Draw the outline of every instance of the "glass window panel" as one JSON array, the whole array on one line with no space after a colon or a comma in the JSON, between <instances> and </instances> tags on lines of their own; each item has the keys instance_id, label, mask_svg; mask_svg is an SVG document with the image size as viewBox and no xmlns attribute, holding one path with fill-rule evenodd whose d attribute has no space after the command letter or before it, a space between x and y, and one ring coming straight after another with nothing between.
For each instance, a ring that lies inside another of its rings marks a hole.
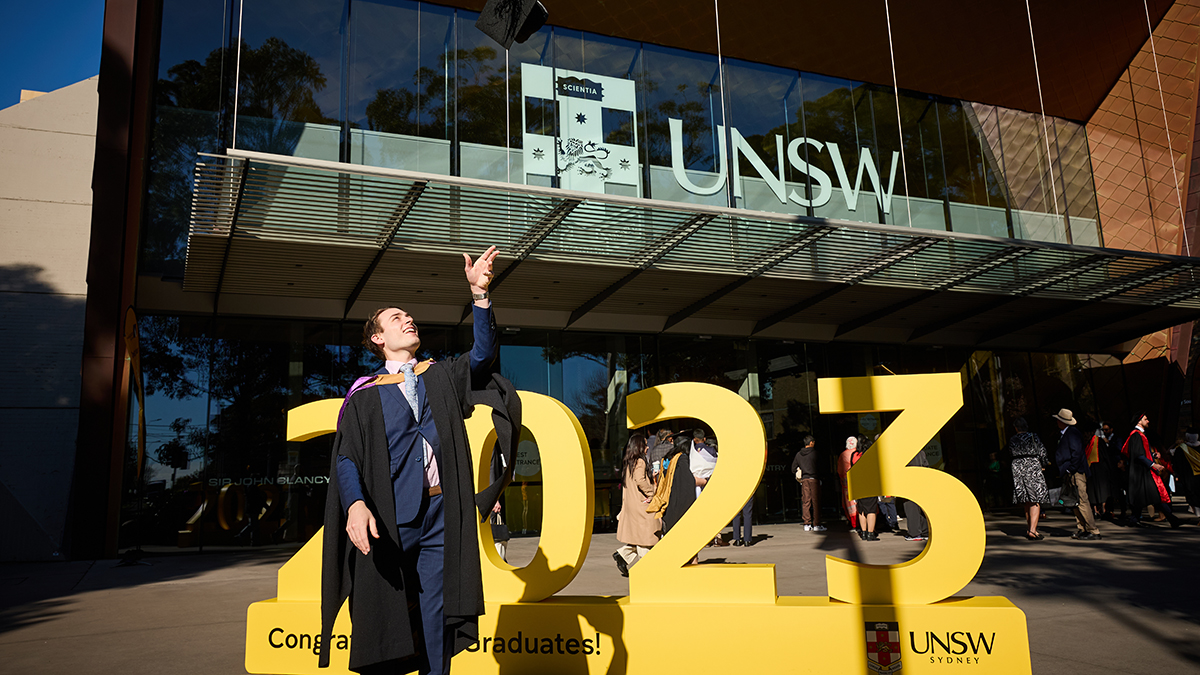
<instances>
[{"instance_id":1,"label":"glass window panel","mask_svg":"<svg viewBox=\"0 0 1200 675\"><path fill-rule=\"evenodd\" d=\"M454 83L452 79L454 35L453 10L426 3L405 2L391 3L361 1L352 4L347 95L352 162L448 175L451 171L451 143L453 136Z\"/></svg>"},{"instance_id":2,"label":"glass window panel","mask_svg":"<svg viewBox=\"0 0 1200 675\"><path fill-rule=\"evenodd\" d=\"M857 168L860 142L855 118L853 84L850 80L805 74L801 79L803 93L806 134L820 145L809 148L810 177L818 184L827 181L830 186L828 197L822 196L820 186L814 187L814 215L821 217L849 220L864 220L857 213L860 201L859 195L854 193L854 173ZM844 185L841 177L842 173L847 177Z\"/></svg>"},{"instance_id":3,"label":"glass window panel","mask_svg":"<svg viewBox=\"0 0 1200 675\"><path fill-rule=\"evenodd\" d=\"M242 7L241 38L237 95L236 148L334 161L341 159L341 72L343 4L309 0L246 0Z\"/></svg>"},{"instance_id":4,"label":"glass window panel","mask_svg":"<svg viewBox=\"0 0 1200 675\"><path fill-rule=\"evenodd\" d=\"M976 233L1000 237L1012 237L1008 223L1007 204L1001 176L999 153L993 146L996 116L994 107L977 104L965 104L961 107L962 115L962 129L971 175L971 192L968 206L952 202L950 207L953 230Z\"/></svg>"},{"instance_id":5,"label":"glass window panel","mask_svg":"<svg viewBox=\"0 0 1200 675\"><path fill-rule=\"evenodd\" d=\"M558 133L558 106L556 100L533 97L525 97L525 117L526 133L556 137Z\"/></svg>"},{"instance_id":6,"label":"glass window panel","mask_svg":"<svg viewBox=\"0 0 1200 675\"><path fill-rule=\"evenodd\" d=\"M845 182L840 175L838 180L844 188L857 189L857 199L851 196L849 204L858 203L853 209L855 221L879 223L879 208L869 172L863 170L862 160L869 156L873 162L878 158L873 97L875 88L868 84L854 83L851 90L853 115L856 132L857 145L848 152L840 152L846 175Z\"/></svg>"},{"instance_id":7,"label":"glass window panel","mask_svg":"<svg viewBox=\"0 0 1200 675\"><path fill-rule=\"evenodd\" d=\"M903 126L906 136L906 154L909 164L909 178L908 182L911 198L908 207L912 213L911 226L919 228L941 230L947 229L946 216L946 177L941 146L941 130L938 105L934 99L914 94L902 96L901 110Z\"/></svg>"},{"instance_id":8,"label":"glass window panel","mask_svg":"<svg viewBox=\"0 0 1200 675\"><path fill-rule=\"evenodd\" d=\"M719 69L715 56L645 45L645 86L646 144L650 168L650 197L674 201L727 206L726 167L721 163L724 123L719 86ZM685 187L676 179L677 172L690 184ZM673 143L678 149L678 158L674 158Z\"/></svg>"},{"instance_id":9,"label":"glass window panel","mask_svg":"<svg viewBox=\"0 0 1200 675\"><path fill-rule=\"evenodd\" d=\"M332 434L301 443L285 441L283 411L320 399L340 398L356 378L377 370L381 362L360 345L362 324L249 319L146 316L140 322L149 435L145 498L139 502L136 491L128 490L122 508L129 524L121 533L121 547L159 546L171 549L210 546L245 546L306 541L322 525ZM423 355L440 360L461 353L470 343L470 328L422 327ZM135 485L136 445L131 443L125 485Z\"/></svg>"},{"instance_id":10,"label":"glass window panel","mask_svg":"<svg viewBox=\"0 0 1200 675\"><path fill-rule=\"evenodd\" d=\"M511 167L509 163L511 154L506 124L513 110L506 111L506 80L505 53L498 45L474 26L479 14L459 10L456 20L458 45L456 51L455 79L457 88L458 173L465 177L504 181L509 179Z\"/></svg>"},{"instance_id":11,"label":"glass window panel","mask_svg":"<svg viewBox=\"0 0 1200 675\"><path fill-rule=\"evenodd\" d=\"M863 143L859 151L852 180L857 181L858 172L863 172L860 197L859 219L868 222L894 223L899 212L903 211L907 222L907 200L905 195L903 166L904 160L901 156L901 135L896 116L896 99L892 87L864 84L856 87L856 115ZM850 166L847 160L846 168L849 172Z\"/></svg>"},{"instance_id":12,"label":"glass window panel","mask_svg":"<svg viewBox=\"0 0 1200 675\"><path fill-rule=\"evenodd\" d=\"M547 24L523 43L514 43L509 50L509 68L510 122L509 137L510 149L522 149L524 140L522 130L522 103L524 99L522 80L522 64L527 63L548 67L553 65L554 55L554 28ZM518 182L524 160L523 153L509 153L513 169L514 182Z\"/></svg>"},{"instance_id":13,"label":"glass window panel","mask_svg":"<svg viewBox=\"0 0 1200 675\"><path fill-rule=\"evenodd\" d=\"M162 29L158 81L155 88L155 115L148 166L147 202L142 234L142 246L138 261L141 273L183 277L187 232L190 215L192 178L197 154L201 152L217 153L224 148L221 111L232 102L233 61L225 51L226 8L223 2L208 0L193 2L165 0L162 6Z\"/></svg>"},{"instance_id":14,"label":"glass window panel","mask_svg":"<svg viewBox=\"0 0 1200 675\"><path fill-rule=\"evenodd\" d=\"M798 125L788 123L799 118L801 93L798 74L794 71L735 60L726 60L725 69L730 121L737 134L734 138L733 155L737 157L736 170L735 199L739 207L762 211L806 214L807 184L795 182L795 177L804 180L807 176L790 165L788 154L795 133L795 152L802 160L803 134ZM795 198L789 196L795 190Z\"/></svg>"},{"instance_id":15,"label":"glass window panel","mask_svg":"<svg viewBox=\"0 0 1200 675\"><path fill-rule=\"evenodd\" d=\"M620 110L607 108L602 108L603 138L606 143L620 145L633 146L635 137L634 120L634 115L633 111Z\"/></svg>"},{"instance_id":16,"label":"glass window panel","mask_svg":"<svg viewBox=\"0 0 1200 675\"><path fill-rule=\"evenodd\" d=\"M1003 143L1005 179L1012 196L1013 229L1016 237L1043 241L1066 242L1066 236L1063 218L1055 215L1052 184L1046 152L1046 140L1040 115L1007 109L998 109L1000 134Z\"/></svg>"},{"instance_id":17,"label":"glass window panel","mask_svg":"<svg viewBox=\"0 0 1200 675\"><path fill-rule=\"evenodd\" d=\"M556 27L554 31L554 67L558 69L569 70L607 77L626 79L637 79L639 75L639 61L641 54L641 46L636 42L590 33L584 33Z\"/></svg>"},{"instance_id":18,"label":"glass window panel","mask_svg":"<svg viewBox=\"0 0 1200 675\"><path fill-rule=\"evenodd\" d=\"M143 316L139 321L139 337L145 395L146 441L141 484L137 480L137 419L136 398L131 408L125 472L119 549L142 547L192 548L201 545L203 505L208 499L216 500L216 490L207 490L205 477L208 458L208 340L204 332L196 333L177 317Z\"/></svg>"},{"instance_id":19,"label":"glass window panel","mask_svg":"<svg viewBox=\"0 0 1200 675\"><path fill-rule=\"evenodd\" d=\"M1070 223L1072 243L1089 246L1101 246L1098 209L1085 126L1067 120L1055 119L1053 123L1057 139L1059 167L1063 184L1061 190L1065 196L1066 208Z\"/></svg>"}]
</instances>

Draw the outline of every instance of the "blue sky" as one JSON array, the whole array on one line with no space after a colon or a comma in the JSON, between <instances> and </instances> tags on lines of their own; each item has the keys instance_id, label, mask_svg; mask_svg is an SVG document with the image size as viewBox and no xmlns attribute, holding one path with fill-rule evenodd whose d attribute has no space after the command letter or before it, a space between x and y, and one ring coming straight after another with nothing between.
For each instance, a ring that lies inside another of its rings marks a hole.
<instances>
[{"instance_id":1,"label":"blue sky","mask_svg":"<svg viewBox=\"0 0 1200 675\"><path fill-rule=\"evenodd\" d=\"M4 0L0 30L0 109L18 104L21 89L51 91L98 74L101 48L104 0L44 0L39 2Z\"/></svg>"}]
</instances>

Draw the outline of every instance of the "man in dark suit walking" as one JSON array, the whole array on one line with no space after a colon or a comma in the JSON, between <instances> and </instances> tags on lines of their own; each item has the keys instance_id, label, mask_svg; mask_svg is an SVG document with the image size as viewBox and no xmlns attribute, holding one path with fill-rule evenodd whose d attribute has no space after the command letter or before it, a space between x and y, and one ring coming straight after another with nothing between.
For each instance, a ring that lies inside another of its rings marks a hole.
<instances>
[{"instance_id":1,"label":"man in dark suit walking","mask_svg":"<svg viewBox=\"0 0 1200 675\"><path fill-rule=\"evenodd\" d=\"M1080 540L1096 540L1101 539L1088 497L1087 482L1090 472L1086 456L1086 444L1082 435L1075 426L1076 421L1071 410L1064 408L1052 416L1056 421L1060 434L1055 459L1065 484L1070 483L1075 487L1079 502L1075 507L1075 514L1077 522L1077 532L1071 537Z\"/></svg>"}]
</instances>

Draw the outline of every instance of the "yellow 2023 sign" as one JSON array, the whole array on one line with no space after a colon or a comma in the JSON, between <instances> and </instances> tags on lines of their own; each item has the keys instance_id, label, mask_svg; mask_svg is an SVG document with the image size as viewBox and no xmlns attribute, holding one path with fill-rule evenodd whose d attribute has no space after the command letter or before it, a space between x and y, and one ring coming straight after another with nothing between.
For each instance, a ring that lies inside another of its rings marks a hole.
<instances>
[{"instance_id":1,"label":"yellow 2023 sign","mask_svg":"<svg viewBox=\"0 0 1200 675\"><path fill-rule=\"evenodd\" d=\"M676 526L629 572L630 597L551 597L571 582L587 555L594 507L590 452L578 420L560 401L523 391L524 426L539 440L546 505L539 547L531 563L518 569L497 557L488 526L479 530L486 612L479 622L481 644L453 658L455 673L548 672L575 673L733 670L745 666L740 649L671 648L665 626L719 626L723 645L756 644L755 668L793 672L867 672L871 627L899 625L902 634L890 659L904 661L904 673L919 673L952 663L971 664L975 673L1030 673L1025 616L1004 598L951 598L977 573L984 551L983 519L976 501L967 488L946 473L905 465L961 406L961 382L957 373L818 380L821 413L902 411L850 474L850 498L895 494L919 502L931 522L931 543L913 560L893 566L866 565L827 557L828 597L777 597L773 565L685 565L692 556L725 525L753 494L765 467L765 437L759 417L749 404L727 389L699 383L678 383L644 389L627 397L627 426L635 429L678 417L704 420L722 440L721 457L706 489ZM344 670L348 654L340 647L333 652L333 670L317 671L315 655L287 650L289 635L300 645L319 628L320 533L280 570L280 598L251 605L247 631L247 671L303 674ZM321 401L292 410L288 420L288 440L302 440L334 431L340 401ZM479 484L485 481L494 434L488 409L481 407L467 423ZM991 634L986 653L939 653L926 634ZM344 607L333 632L349 641L350 624ZM542 651L529 652L529 636L541 636ZM571 650L571 645L589 644L585 651Z\"/></svg>"}]
</instances>

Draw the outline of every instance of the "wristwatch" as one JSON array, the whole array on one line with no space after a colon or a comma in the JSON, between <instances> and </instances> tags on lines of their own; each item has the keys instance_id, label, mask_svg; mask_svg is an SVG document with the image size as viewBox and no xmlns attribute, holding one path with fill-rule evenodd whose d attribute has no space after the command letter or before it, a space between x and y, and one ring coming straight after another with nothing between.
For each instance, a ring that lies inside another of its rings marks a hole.
<instances>
[{"instance_id":1,"label":"wristwatch","mask_svg":"<svg viewBox=\"0 0 1200 675\"><path fill-rule=\"evenodd\" d=\"M485 291L484 293L472 293L471 296L473 301L485 300L489 298L489 292Z\"/></svg>"}]
</instances>

